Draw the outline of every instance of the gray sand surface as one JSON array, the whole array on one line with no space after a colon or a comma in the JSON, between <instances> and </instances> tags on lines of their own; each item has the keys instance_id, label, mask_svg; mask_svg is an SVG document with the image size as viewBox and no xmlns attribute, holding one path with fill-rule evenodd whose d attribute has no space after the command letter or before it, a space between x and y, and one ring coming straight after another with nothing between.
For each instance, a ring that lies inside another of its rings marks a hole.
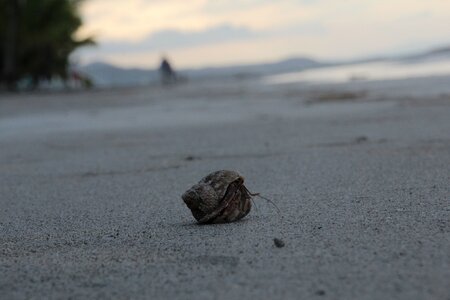
<instances>
[{"instance_id":1,"label":"gray sand surface","mask_svg":"<svg viewBox=\"0 0 450 300\"><path fill-rule=\"evenodd\" d=\"M450 299L450 77L336 85L292 85L266 86L256 82L192 83L168 89L155 87L101 91L9 96L0 94L0 299L280 299ZM281 215L266 201L256 198L257 207L243 221L222 225L198 226L179 196L203 176L217 169L238 170L246 177L247 188L272 199L282 211ZM274 245L274 237L286 242L282 249Z\"/></svg>"}]
</instances>

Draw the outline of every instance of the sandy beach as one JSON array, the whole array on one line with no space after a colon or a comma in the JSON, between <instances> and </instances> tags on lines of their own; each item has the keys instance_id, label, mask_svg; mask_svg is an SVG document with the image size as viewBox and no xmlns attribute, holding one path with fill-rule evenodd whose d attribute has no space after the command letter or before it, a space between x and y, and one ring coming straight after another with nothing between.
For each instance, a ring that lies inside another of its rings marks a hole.
<instances>
[{"instance_id":1,"label":"sandy beach","mask_svg":"<svg viewBox=\"0 0 450 300\"><path fill-rule=\"evenodd\" d=\"M306 84L294 83L270 85L257 80L192 82L168 88L158 86L77 92L0 95L0 299L212 299L450 299L450 76L374 82L357 81L341 84ZM198 226L179 196L208 173L222 169L236 170L245 176L247 188L274 200L281 213L263 199L255 198L256 206L244 220L231 224ZM275 248L273 238L283 239L285 247Z\"/></svg>"}]
</instances>

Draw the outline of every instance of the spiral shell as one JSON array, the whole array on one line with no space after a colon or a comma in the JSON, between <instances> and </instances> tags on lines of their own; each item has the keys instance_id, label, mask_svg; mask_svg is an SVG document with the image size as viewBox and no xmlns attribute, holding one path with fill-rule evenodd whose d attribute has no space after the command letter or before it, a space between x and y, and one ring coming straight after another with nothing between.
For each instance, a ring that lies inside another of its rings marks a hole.
<instances>
[{"instance_id":1,"label":"spiral shell","mask_svg":"<svg viewBox=\"0 0 450 300\"><path fill-rule=\"evenodd\" d=\"M244 185L244 177L235 171L221 170L212 173L203 178L196 184L189 189L182 195L182 199L191 211L195 219L200 223L224 223L236 221L246 216L251 211L251 195Z\"/></svg>"}]
</instances>

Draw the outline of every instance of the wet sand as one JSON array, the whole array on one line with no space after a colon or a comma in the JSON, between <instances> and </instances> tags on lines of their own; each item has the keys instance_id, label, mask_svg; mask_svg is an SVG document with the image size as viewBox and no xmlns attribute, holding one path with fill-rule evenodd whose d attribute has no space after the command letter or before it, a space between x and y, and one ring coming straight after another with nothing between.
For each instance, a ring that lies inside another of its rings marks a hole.
<instances>
[{"instance_id":1,"label":"wet sand","mask_svg":"<svg viewBox=\"0 0 450 300\"><path fill-rule=\"evenodd\" d=\"M450 77L437 78L317 85L289 84L271 86L252 81L192 83L172 88L148 87L99 91L27 95L0 95L0 295L5 299L47 298L52 299L118 298L149 299L275 299L446 299L450 297L450 184ZM198 226L179 196L203 176L217 169L239 170L246 178L247 187L273 200L281 210L281 215L264 200L256 198L257 207L242 221L224 225ZM282 249L274 245L274 237L286 242Z\"/></svg>"}]
</instances>

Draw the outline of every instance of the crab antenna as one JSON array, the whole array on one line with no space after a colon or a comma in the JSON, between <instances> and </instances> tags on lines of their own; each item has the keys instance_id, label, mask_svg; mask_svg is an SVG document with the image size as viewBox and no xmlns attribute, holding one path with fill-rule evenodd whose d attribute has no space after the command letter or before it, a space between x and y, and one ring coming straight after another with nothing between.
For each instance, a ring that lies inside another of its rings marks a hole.
<instances>
[{"instance_id":1,"label":"crab antenna","mask_svg":"<svg viewBox=\"0 0 450 300\"><path fill-rule=\"evenodd\" d=\"M260 195L260 193L251 193L244 185L245 190L250 194L248 195L260 197L261 198L272 204L277 210L278 214L281 214L281 212L277 205L271 200L270 199Z\"/></svg>"},{"instance_id":2,"label":"crab antenna","mask_svg":"<svg viewBox=\"0 0 450 300\"><path fill-rule=\"evenodd\" d=\"M270 199L260 195L258 192L255 196L259 197L265 200L273 205L277 210L278 214L281 214L281 211L277 205L271 200Z\"/></svg>"},{"instance_id":3,"label":"crab antenna","mask_svg":"<svg viewBox=\"0 0 450 300\"><path fill-rule=\"evenodd\" d=\"M259 213L259 210L256 204L256 202L252 199L254 198L250 198L252 202L252 203L254 206L256 211Z\"/></svg>"}]
</instances>

